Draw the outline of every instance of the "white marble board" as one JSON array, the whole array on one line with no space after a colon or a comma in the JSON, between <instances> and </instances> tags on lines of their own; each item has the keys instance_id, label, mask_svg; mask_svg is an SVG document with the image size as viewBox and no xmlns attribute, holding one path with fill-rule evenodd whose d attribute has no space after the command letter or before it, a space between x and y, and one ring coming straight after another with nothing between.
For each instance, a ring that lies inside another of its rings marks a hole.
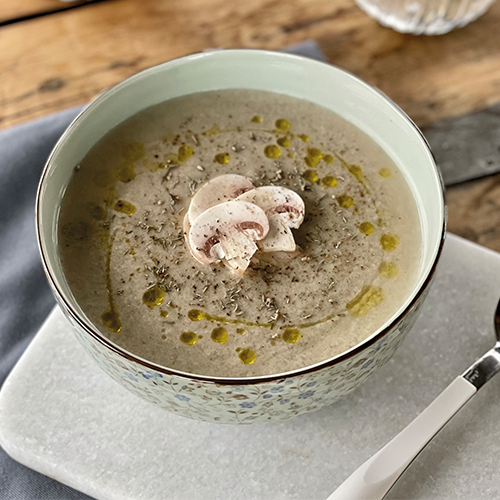
<instances>
[{"instance_id":1,"label":"white marble board","mask_svg":"<svg viewBox=\"0 0 500 500\"><path fill-rule=\"evenodd\" d=\"M325 499L347 476L396 434L433 400L445 386L494 344L493 313L500 291L500 255L449 234L432 289L416 325L394 358L363 385L341 401L318 412L276 424L241 426L226 426L193 421L167 413L135 397L102 373L78 343L61 312L55 309L9 377L0 393L0 444L13 458L30 467L100 500L294 499L299 500ZM448 499L475 500L500 498L500 376L487 384L446 427L420 455L389 494L387 499Z\"/></svg>"}]
</instances>

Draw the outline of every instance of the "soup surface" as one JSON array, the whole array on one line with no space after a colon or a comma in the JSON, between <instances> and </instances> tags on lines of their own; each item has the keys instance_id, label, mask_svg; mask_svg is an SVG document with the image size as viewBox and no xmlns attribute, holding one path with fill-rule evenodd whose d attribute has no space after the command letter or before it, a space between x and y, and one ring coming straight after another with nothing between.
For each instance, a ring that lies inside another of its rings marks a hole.
<instances>
[{"instance_id":1,"label":"soup surface","mask_svg":"<svg viewBox=\"0 0 500 500\"><path fill-rule=\"evenodd\" d=\"M84 314L109 339L138 356L167 367L198 374L222 377L246 377L280 373L312 365L348 350L375 332L403 305L415 282L421 258L421 230L416 203L406 180L387 154L361 131L332 112L310 102L278 94L251 90L225 90L190 95L162 103L138 113L107 134L76 167L63 199L59 221L59 250L67 281ZM255 186L284 186L298 193L305 204L305 218L299 228L292 230L298 249L294 252L255 254L248 269L239 275L220 262L202 264L191 256L184 237L183 221L193 197L206 182L224 174L238 174L249 177Z\"/></svg>"}]
</instances>

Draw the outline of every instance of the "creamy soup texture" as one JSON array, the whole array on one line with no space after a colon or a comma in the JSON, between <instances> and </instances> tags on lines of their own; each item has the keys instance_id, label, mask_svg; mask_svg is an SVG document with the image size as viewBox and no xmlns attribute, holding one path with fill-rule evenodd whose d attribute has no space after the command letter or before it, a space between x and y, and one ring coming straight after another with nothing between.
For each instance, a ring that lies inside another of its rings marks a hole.
<instances>
[{"instance_id":1,"label":"creamy soup texture","mask_svg":"<svg viewBox=\"0 0 500 500\"><path fill-rule=\"evenodd\" d=\"M371 335L394 315L412 291L420 265L421 231L417 206L405 178L387 154L364 133L334 113L315 104L287 96L260 91L235 89L194 94L171 100L142 111L112 130L90 151L76 168L63 198L59 221L59 248L66 279L83 312L106 337L136 355L166 367L202 375L222 377L246 377L280 373L309 366L346 351ZM250 178L254 186L284 186L296 192L305 203L305 218L298 229L291 229L298 247L294 253L255 254L248 269L240 275L219 262L203 265L190 255L183 232L183 221L193 197L207 181L226 174L238 174Z\"/></svg>"}]
</instances>

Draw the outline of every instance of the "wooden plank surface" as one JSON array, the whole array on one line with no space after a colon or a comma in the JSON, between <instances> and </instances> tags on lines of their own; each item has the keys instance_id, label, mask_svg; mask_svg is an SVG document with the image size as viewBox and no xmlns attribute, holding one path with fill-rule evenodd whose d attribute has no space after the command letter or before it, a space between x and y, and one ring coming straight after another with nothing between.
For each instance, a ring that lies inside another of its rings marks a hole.
<instances>
[{"instance_id":1,"label":"wooden plank surface","mask_svg":"<svg viewBox=\"0 0 500 500\"><path fill-rule=\"evenodd\" d=\"M352 0L246 0L242 2L223 0L111 0L105 2L0 27L0 128L5 128L89 100L104 89L148 66L211 47L246 47L274 49L309 38L316 39L332 63L349 70L382 89L404 109L421 126L442 118L461 115L500 101L500 2L496 2L485 16L465 28L440 37L417 37L400 34L380 26L357 8ZM500 252L500 174L448 189L449 230ZM17 16L55 5L56 0L1 0L0 16Z\"/></svg>"},{"instance_id":2,"label":"wooden plank surface","mask_svg":"<svg viewBox=\"0 0 500 500\"><path fill-rule=\"evenodd\" d=\"M445 116L458 115L494 102L500 98L500 1L479 21L463 29L441 37L417 37L400 34L380 26L357 8L352 0L289 0L249 0L242 2L218 0L113 0L0 28L2 55L0 61L0 73L9 77L0 79L0 127L4 128L91 98L103 89L148 66L209 47L249 47L277 49L305 38L316 38L332 63L349 70L381 88L400 105L421 125Z\"/></svg>"},{"instance_id":3,"label":"wooden plank surface","mask_svg":"<svg viewBox=\"0 0 500 500\"><path fill-rule=\"evenodd\" d=\"M447 192L447 200L449 215L449 230L465 238L497 251L500 252L500 173L493 176L451 187Z\"/></svg>"},{"instance_id":4,"label":"wooden plank surface","mask_svg":"<svg viewBox=\"0 0 500 500\"><path fill-rule=\"evenodd\" d=\"M0 24L13 21L27 17L41 15L50 12L71 8L75 6L75 5L84 4L92 0L77 0L70 2L58 0L1 0L0 5Z\"/></svg>"}]
</instances>

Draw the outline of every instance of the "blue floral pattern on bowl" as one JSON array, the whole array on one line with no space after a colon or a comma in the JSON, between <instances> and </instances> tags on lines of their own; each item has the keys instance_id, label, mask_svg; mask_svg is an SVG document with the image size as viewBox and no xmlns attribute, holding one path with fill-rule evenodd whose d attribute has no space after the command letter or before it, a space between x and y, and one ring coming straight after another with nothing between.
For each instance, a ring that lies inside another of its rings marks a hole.
<instances>
[{"instance_id":1,"label":"blue floral pattern on bowl","mask_svg":"<svg viewBox=\"0 0 500 500\"><path fill-rule=\"evenodd\" d=\"M414 323L421 305L427 294L428 286L412 307L396 325L370 345L350 356L333 363L305 373L264 382L253 382L233 384L197 379L179 375L164 373L149 368L110 349L80 327L62 307L75 329L77 338L91 356L106 373L133 393L164 409L186 417L210 422L244 424L285 420L309 412L318 410L336 401L356 388L377 368L385 364L395 352Z\"/></svg>"}]
</instances>

